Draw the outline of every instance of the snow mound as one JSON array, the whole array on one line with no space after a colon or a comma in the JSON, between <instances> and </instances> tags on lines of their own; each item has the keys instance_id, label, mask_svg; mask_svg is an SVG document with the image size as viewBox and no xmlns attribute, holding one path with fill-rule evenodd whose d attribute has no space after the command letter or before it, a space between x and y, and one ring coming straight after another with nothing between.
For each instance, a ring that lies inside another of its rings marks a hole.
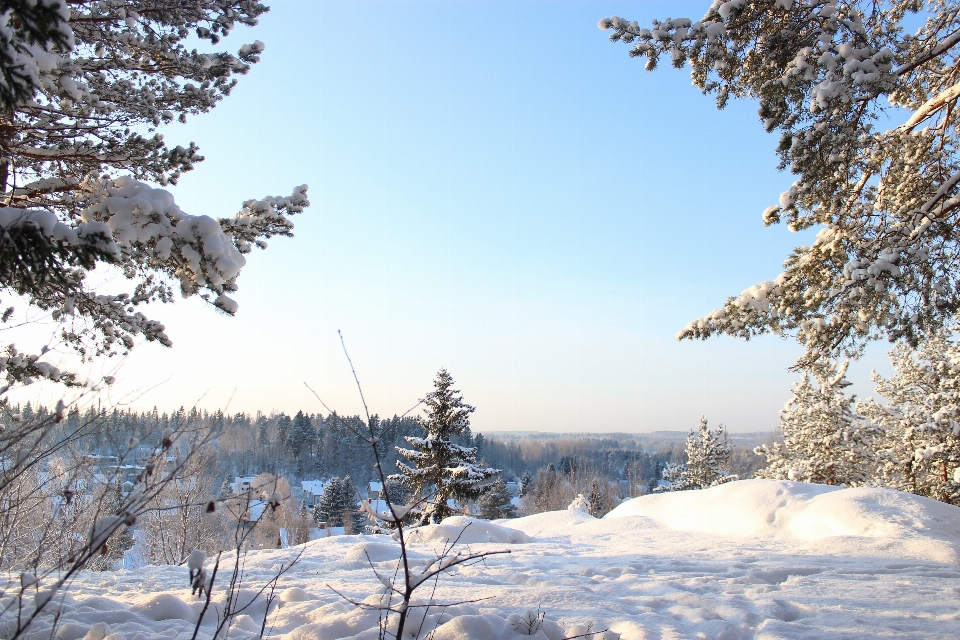
<instances>
[{"instance_id":1,"label":"snow mound","mask_svg":"<svg viewBox=\"0 0 960 640\"><path fill-rule=\"evenodd\" d=\"M289 587L280 593L279 598L280 602L300 602L309 601L314 599L307 591L299 587Z\"/></svg>"},{"instance_id":2,"label":"snow mound","mask_svg":"<svg viewBox=\"0 0 960 640\"><path fill-rule=\"evenodd\" d=\"M497 543L502 544L526 543L532 541L524 532L488 521L475 519L463 516L454 516L444 519L439 525L429 525L416 528L409 533L408 541L416 543L436 543L449 544L457 540L459 544Z\"/></svg>"},{"instance_id":3,"label":"snow mound","mask_svg":"<svg viewBox=\"0 0 960 640\"><path fill-rule=\"evenodd\" d=\"M134 605L133 610L149 620L157 621L181 619L190 622L195 621L195 614L193 608L175 595L167 593L151 595Z\"/></svg>"},{"instance_id":4,"label":"snow mound","mask_svg":"<svg viewBox=\"0 0 960 640\"><path fill-rule=\"evenodd\" d=\"M644 517L663 528L741 538L750 537L770 537L787 538L810 543L835 538L866 538L899 546L906 555L918 555L944 561L956 556L955 542L960 534L960 509L930 499L885 488L847 488L774 480L745 480L725 484L709 489L648 495L625 502L606 515L605 519Z\"/></svg>"},{"instance_id":5,"label":"snow mound","mask_svg":"<svg viewBox=\"0 0 960 640\"><path fill-rule=\"evenodd\" d=\"M532 537L544 536L549 537L567 532L568 527L597 521L596 518L583 511L566 509L559 511L545 512L510 520L502 521Z\"/></svg>"},{"instance_id":6,"label":"snow mound","mask_svg":"<svg viewBox=\"0 0 960 640\"><path fill-rule=\"evenodd\" d=\"M390 542L386 543L378 542L361 542L348 549L344 555L344 561L347 566L362 567L369 566L369 563L375 563L394 560L400 557L400 548L398 544Z\"/></svg>"}]
</instances>

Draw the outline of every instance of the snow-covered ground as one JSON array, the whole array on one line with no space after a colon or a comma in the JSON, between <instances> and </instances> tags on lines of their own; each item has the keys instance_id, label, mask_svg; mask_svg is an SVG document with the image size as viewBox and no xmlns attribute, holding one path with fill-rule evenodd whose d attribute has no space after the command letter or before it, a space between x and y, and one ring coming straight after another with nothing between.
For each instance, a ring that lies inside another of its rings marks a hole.
<instances>
[{"instance_id":1,"label":"snow-covered ground","mask_svg":"<svg viewBox=\"0 0 960 640\"><path fill-rule=\"evenodd\" d=\"M434 640L517 638L524 624L511 615L539 608L547 617L537 636L554 640L593 629L611 629L627 639L736 638L960 638L960 508L887 489L844 489L781 481L747 480L706 490L648 496L626 502L600 521L578 511L550 512L494 524L459 517L420 531L413 548L424 559L470 522L463 537L472 551L510 549L510 555L495 556L442 578L433 597L437 601L485 600L444 610L431 608L426 623L413 625ZM381 589L367 561L367 555L381 571L390 571L399 552L396 543L386 536L338 536L311 542L295 569L280 581L280 605L269 611L266 634L292 639L377 638L377 615L346 603L333 589L360 601ZM150 567L142 570L82 574L67 594L58 638L98 640L105 634L117 634L109 640L163 637L190 638L200 603L189 592L186 567ZM299 549L252 552L246 561L245 582L251 587L264 582ZM255 602L230 630L231 638L257 637L265 610ZM426 597L433 590L430 582L421 587ZM203 624L203 633L208 639L213 625Z\"/></svg>"}]
</instances>

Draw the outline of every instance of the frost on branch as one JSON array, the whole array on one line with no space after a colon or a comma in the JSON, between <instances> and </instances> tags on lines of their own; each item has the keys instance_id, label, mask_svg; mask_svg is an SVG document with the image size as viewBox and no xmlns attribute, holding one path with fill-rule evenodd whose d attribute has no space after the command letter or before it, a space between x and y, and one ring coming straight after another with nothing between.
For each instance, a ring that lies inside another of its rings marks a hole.
<instances>
[{"instance_id":1,"label":"frost on branch","mask_svg":"<svg viewBox=\"0 0 960 640\"><path fill-rule=\"evenodd\" d=\"M901 22L923 4L905 0L871 3L854 1L796 2L792 0L714 1L701 20L675 19L655 20L650 29L617 17L600 20L600 28L612 31L611 40L632 44L631 55L645 57L650 70L666 55L676 67L690 66L693 85L714 96L721 109L731 97L757 99L759 120L766 131L778 134L779 167L798 176L791 188L762 213L764 225L785 222L791 230L822 227L813 245L795 248L779 277L728 299L724 306L680 331L679 338L704 338L721 333L745 338L764 333L796 335L808 349L801 365L843 353L855 357L869 340L883 337L915 345L949 321L960 306L960 285L955 260L960 247L956 230L960 221L960 167L956 105L960 92L956 69L960 44L960 15L952 3L928 3L925 23L915 33ZM882 121L888 104L908 110L900 125L888 130Z\"/></svg>"}]
</instances>

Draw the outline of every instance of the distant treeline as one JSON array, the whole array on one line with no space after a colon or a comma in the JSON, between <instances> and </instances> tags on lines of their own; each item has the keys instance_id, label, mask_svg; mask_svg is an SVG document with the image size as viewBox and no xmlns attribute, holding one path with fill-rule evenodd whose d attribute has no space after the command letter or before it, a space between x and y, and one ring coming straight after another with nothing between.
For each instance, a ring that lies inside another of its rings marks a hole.
<instances>
[{"instance_id":1,"label":"distant treeline","mask_svg":"<svg viewBox=\"0 0 960 640\"><path fill-rule=\"evenodd\" d=\"M300 480L350 476L359 484L375 479L372 469L373 456L369 446L358 434L364 433L360 416L323 415L300 411L292 416L282 413L265 415L179 408L172 412L123 410L88 407L81 412L75 408L68 412L64 425L98 423L80 445L100 456L118 455L134 437L143 449L156 448L165 429L187 428L216 434L208 453L206 475L217 479L217 485L225 479L267 473L288 478L294 483ZM487 465L501 469L503 480L520 482L525 474L531 477L549 466L559 474L604 478L629 484L626 494L635 496L638 487L650 484L668 463L685 463L684 432L660 432L644 434L497 434L489 439L468 430L456 444L478 447L478 458ZM387 470L396 469L397 446L406 447L405 436L425 436L425 432L415 419L395 417L384 419L374 416L379 434L379 446ZM760 433L746 437L734 435L732 472L745 479L763 464L763 458L752 453L753 446L759 443ZM49 415L49 408L26 406L11 408L25 420Z\"/></svg>"}]
</instances>

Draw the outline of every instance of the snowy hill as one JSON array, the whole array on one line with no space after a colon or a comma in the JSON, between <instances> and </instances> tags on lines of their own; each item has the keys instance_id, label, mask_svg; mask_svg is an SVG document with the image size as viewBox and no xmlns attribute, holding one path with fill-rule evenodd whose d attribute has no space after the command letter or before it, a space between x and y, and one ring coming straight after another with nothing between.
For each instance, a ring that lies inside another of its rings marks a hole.
<instances>
[{"instance_id":1,"label":"snowy hill","mask_svg":"<svg viewBox=\"0 0 960 640\"><path fill-rule=\"evenodd\" d=\"M625 640L656 638L774 639L779 638L960 638L960 508L885 489L846 489L781 481L747 480L700 491L645 496L624 503L600 521L578 511L551 512L495 523L456 518L419 530L413 547L417 558L428 560L445 542L467 528L462 538L472 550L510 549L510 554L491 558L441 579L435 597L439 601L485 600L446 609L431 608L420 637L435 629L433 640L523 638L521 615L540 606L547 619L534 637L557 640L593 629L612 629ZM280 606L272 608L266 622L267 634L293 640L377 637L377 613L358 610L333 593L332 588L361 601L380 587L369 566L390 572L398 555L398 545L387 536L339 536L309 543L300 563L279 583ZM100 640L109 633L112 640L179 636L189 638L201 603L190 596L185 567L152 567L134 572L83 573L64 600L66 615L57 635L62 640ZM298 549L252 552L246 562L246 585L260 586ZM232 628L231 638L258 637L265 603L255 602ZM213 625L203 624L200 637L209 637ZM88 632L93 623L108 624Z\"/></svg>"}]
</instances>

